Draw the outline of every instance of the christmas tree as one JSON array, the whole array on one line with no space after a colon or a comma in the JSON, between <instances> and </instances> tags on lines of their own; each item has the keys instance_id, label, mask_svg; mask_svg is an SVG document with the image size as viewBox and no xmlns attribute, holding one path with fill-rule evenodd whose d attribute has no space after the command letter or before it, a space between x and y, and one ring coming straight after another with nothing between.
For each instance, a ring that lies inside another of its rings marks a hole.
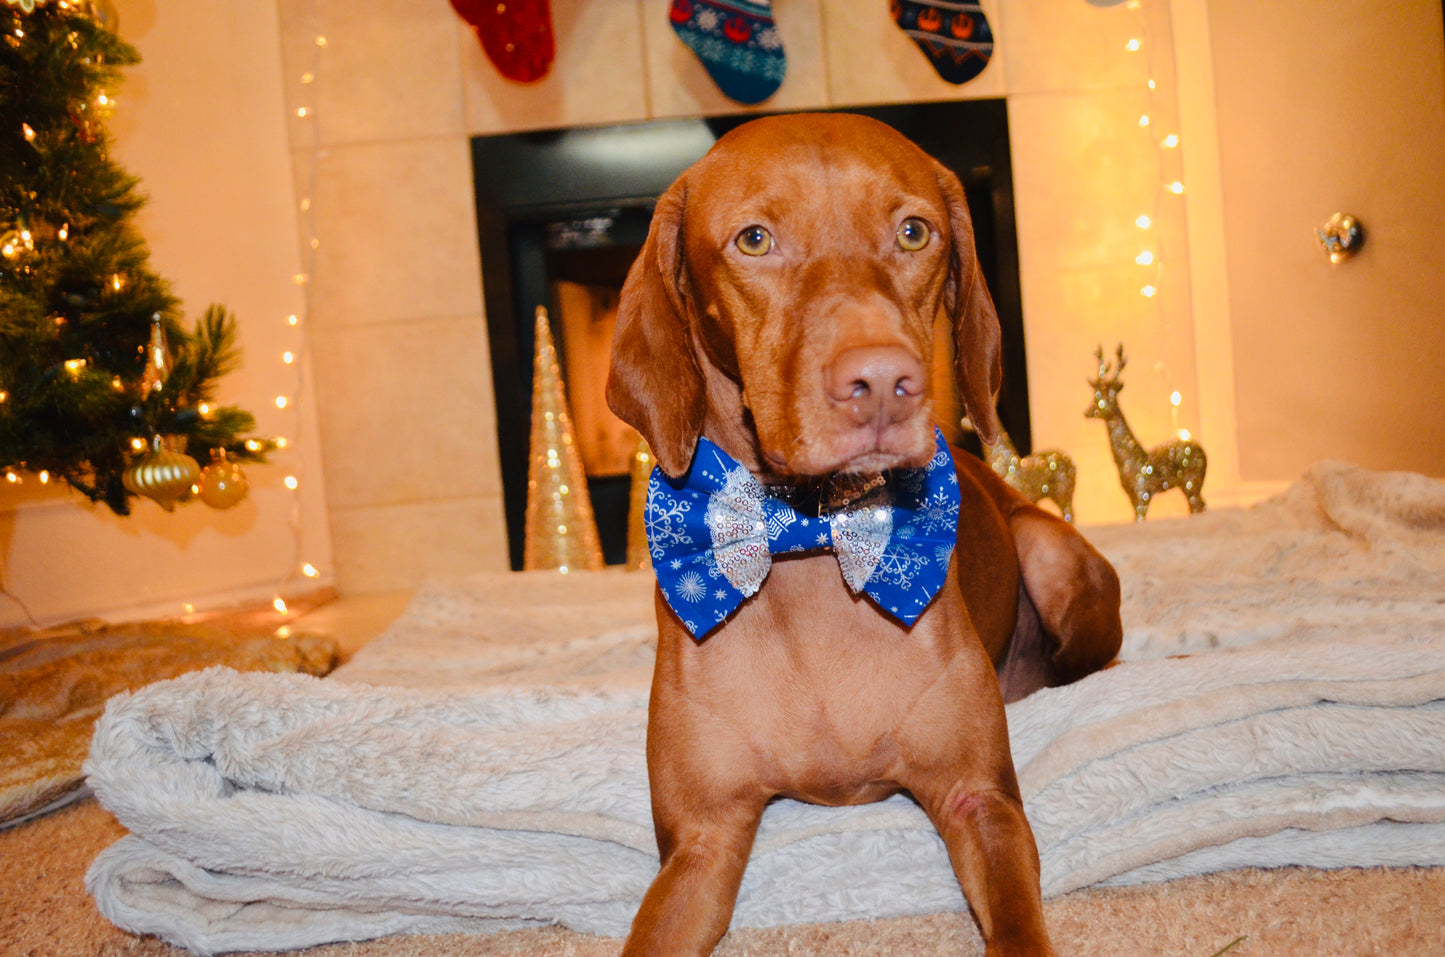
<instances>
[{"instance_id":1,"label":"christmas tree","mask_svg":"<svg viewBox=\"0 0 1445 957\"><path fill-rule=\"evenodd\" d=\"M160 462L188 453L204 462L225 457L259 461L273 445L244 435L254 429L254 418L242 409L214 405L215 381L236 366L235 321L223 308L211 306L192 330L182 327L179 304L164 281L149 271L147 246L130 219L143 204L136 181L110 159L103 116L123 69L140 61L137 51L102 26L104 8L83 0L5 0L0 7L0 467L12 482L23 472L62 481L122 516Z\"/></svg>"}]
</instances>

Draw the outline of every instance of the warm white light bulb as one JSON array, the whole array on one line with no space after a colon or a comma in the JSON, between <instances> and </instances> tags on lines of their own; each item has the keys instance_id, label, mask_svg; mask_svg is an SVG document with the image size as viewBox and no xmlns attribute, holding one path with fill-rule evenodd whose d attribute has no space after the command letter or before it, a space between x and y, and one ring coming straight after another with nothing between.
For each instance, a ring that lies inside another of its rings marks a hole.
<instances>
[{"instance_id":1,"label":"warm white light bulb","mask_svg":"<svg viewBox=\"0 0 1445 957\"><path fill-rule=\"evenodd\" d=\"M1145 250L1135 257L1135 262L1140 265L1151 265L1154 261L1154 257L1151 251Z\"/></svg>"},{"instance_id":2,"label":"warm white light bulb","mask_svg":"<svg viewBox=\"0 0 1445 957\"><path fill-rule=\"evenodd\" d=\"M314 578L319 576L319 572L311 563L305 563L302 567L303 574L307 577Z\"/></svg>"},{"instance_id":3,"label":"warm white light bulb","mask_svg":"<svg viewBox=\"0 0 1445 957\"><path fill-rule=\"evenodd\" d=\"M1135 225L1139 228L1144 229L1148 229L1152 225L1152 221L1148 215L1140 215L1135 221Z\"/></svg>"},{"instance_id":4,"label":"warm white light bulb","mask_svg":"<svg viewBox=\"0 0 1445 957\"><path fill-rule=\"evenodd\" d=\"M1156 295L1157 291L1156 287L1152 285L1144 285L1140 291L1141 295L1146 298L1151 298Z\"/></svg>"},{"instance_id":5,"label":"warm white light bulb","mask_svg":"<svg viewBox=\"0 0 1445 957\"><path fill-rule=\"evenodd\" d=\"M289 490L296 490L298 487L298 479L294 476L289 475L284 478L284 483Z\"/></svg>"},{"instance_id":6,"label":"warm white light bulb","mask_svg":"<svg viewBox=\"0 0 1445 957\"><path fill-rule=\"evenodd\" d=\"M278 396L275 400L275 404L278 409L283 409L287 407L288 403L287 397L283 396Z\"/></svg>"},{"instance_id":7,"label":"warm white light bulb","mask_svg":"<svg viewBox=\"0 0 1445 957\"><path fill-rule=\"evenodd\" d=\"M1174 181L1166 186L1167 190L1177 195L1184 193L1184 185L1178 181Z\"/></svg>"},{"instance_id":8,"label":"warm white light bulb","mask_svg":"<svg viewBox=\"0 0 1445 957\"><path fill-rule=\"evenodd\" d=\"M278 595L273 601L273 607L280 613L284 615L288 613L288 611L285 601Z\"/></svg>"},{"instance_id":9,"label":"warm white light bulb","mask_svg":"<svg viewBox=\"0 0 1445 957\"><path fill-rule=\"evenodd\" d=\"M1126 50L1132 52L1136 52L1142 48L1142 42L1136 38L1130 38L1126 44Z\"/></svg>"},{"instance_id":10,"label":"warm white light bulb","mask_svg":"<svg viewBox=\"0 0 1445 957\"><path fill-rule=\"evenodd\" d=\"M1174 148L1178 146L1179 142L1179 138L1177 134L1173 134L1171 133L1164 138L1161 145L1167 148Z\"/></svg>"}]
</instances>

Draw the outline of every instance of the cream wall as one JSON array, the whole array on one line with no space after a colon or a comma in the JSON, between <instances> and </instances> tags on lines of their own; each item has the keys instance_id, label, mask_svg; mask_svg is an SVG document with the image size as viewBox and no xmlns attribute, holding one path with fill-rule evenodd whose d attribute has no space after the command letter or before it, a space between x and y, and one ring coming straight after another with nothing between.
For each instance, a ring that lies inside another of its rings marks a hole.
<instances>
[{"instance_id":1,"label":"cream wall","mask_svg":"<svg viewBox=\"0 0 1445 957\"><path fill-rule=\"evenodd\" d=\"M218 398L255 412L261 434L288 436L291 445L268 465L245 466L252 493L238 507L219 512L197 502L168 514L142 498L125 520L79 496L29 481L0 489L0 563L8 596L0 596L0 625L43 623L101 614L117 617L183 613L187 605L200 608L307 593L330 582L331 560L313 406L302 366L282 364L281 353L304 342L285 317L306 312L303 294L292 278L301 271L281 84L278 22L274 5L243 0L188 0L184 3L116 0L121 34L139 49L146 61L127 75L111 126L116 161L140 179L150 201L137 223L150 244L152 270L172 283L190 321L212 301L227 305L238 317L243 366L220 383ZM312 561L323 573L315 582L296 573L301 561ZM302 399L283 412L273 405L278 394ZM281 484L288 473L302 481L296 493Z\"/></svg>"},{"instance_id":2,"label":"cream wall","mask_svg":"<svg viewBox=\"0 0 1445 957\"><path fill-rule=\"evenodd\" d=\"M1319 0L1212 0L1208 28L1215 38L1215 85L1229 306L1232 322L1241 472L1257 479L1290 479L1320 457L1345 458L1369 467L1445 474L1445 248L1438 237L1445 207L1445 53L1439 0L1393 0L1351 4L1348 18L1322 15ZM1317 243L1315 229L1335 212L1351 213L1366 227L1366 244L1358 257L1332 265Z\"/></svg>"}]
</instances>

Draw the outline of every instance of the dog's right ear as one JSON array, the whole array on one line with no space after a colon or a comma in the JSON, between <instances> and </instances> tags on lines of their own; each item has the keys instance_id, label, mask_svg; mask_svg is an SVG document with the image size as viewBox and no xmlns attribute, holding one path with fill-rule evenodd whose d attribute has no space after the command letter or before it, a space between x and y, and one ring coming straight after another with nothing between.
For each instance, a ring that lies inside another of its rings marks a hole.
<instances>
[{"instance_id":1,"label":"dog's right ear","mask_svg":"<svg viewBox=\"0 0 1445 957\"><path fill-rule=\"evenodd\" d=\"M945 304L953 325L958 383L968 417L984 445L996 444L1002 429L995 406L1002 379L1001 351L1002 337L999 320L977 258L973 226L962 185L957 176L940 164L935 164L937 179L948 206L951 238L950 266L945 287Z\"/></svg>"},{"instance_id":2,"label":"dog's right ear","mask_svg":"<svg viewBox=\"0 0 1445 957\"><path fill-rule=\"evenodd\" d=\"M686 190L681 178L660 198L656 206L645 245L629 271L621 293L606 395L611 410L644 436L663 471L676 478L688 470L701 432L706 406L703 380L690 333L681 248Z\"/></svg>"}]
</instances>

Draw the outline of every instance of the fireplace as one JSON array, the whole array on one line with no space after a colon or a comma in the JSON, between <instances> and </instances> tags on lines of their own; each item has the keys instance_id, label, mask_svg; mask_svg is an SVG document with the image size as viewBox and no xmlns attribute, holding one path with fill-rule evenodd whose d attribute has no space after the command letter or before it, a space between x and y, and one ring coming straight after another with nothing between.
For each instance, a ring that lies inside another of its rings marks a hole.
<instances>
[{"instance_id":1,"label":"fireplace","mask_svg":"<svg viewBox=\"0 0 1445 957\"><path fill-rule=\"evenodd\" d=\"M607 411L602 395L618 290L645 237L655 200L679 174L730 129L754 117L731 116L480 137L472 140L477 219L497 414L497 428L511 566L522 568L534 349L533 314L538 304L548 308L605 558L610 565L625 561L629 494L628 462L636 437ZM973 216L980 263L994 298L1003 330L1004 385L999 402L1000 417L1022 454L1030 449L1030 429L1006 107L1001 98L854 109L894 126L959 175ZM976 438L960 431L957 421L942 421L949 438L977 452Z\"/></svg>"}]
</instances>

